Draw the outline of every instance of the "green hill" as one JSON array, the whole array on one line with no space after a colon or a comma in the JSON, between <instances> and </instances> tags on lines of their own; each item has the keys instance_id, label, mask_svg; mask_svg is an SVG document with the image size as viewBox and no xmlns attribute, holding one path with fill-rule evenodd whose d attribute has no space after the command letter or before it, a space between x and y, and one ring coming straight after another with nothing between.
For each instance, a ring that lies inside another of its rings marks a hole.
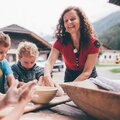
<instances>
[{"instance_id":1,"label":"green hill","mask_svg":"<svg viewBox=\"0 0 120 120\"><path fill-rule=\"evenodd\" d=\"M120 50L120 11L116 11L118 12L115 12L98 21L94 23L93 24L93 25L98 36L100 41L105 44L112 48L112 49L116 50Z\"/></svg>"},{"instance_id":2,"label":"green hill","mask_svg":"<svg viewBox=\"0 0 120 120\"><path fill-rule=\"evenodd\" d=\"M105 31L103 31L100 35L99 33L99 38L102 43L103 41L103 43L108 45L109 46L113 49L116 50L120 50L120 23L112 27Z\"/></svg>"}]
</instances>

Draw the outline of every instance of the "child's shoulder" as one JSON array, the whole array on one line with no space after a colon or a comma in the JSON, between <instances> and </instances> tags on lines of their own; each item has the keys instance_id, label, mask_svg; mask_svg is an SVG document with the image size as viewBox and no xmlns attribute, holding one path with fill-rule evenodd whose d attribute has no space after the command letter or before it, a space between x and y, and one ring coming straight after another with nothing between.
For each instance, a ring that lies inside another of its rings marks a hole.
<instances>
[{"instance_id":1,"label":"child's shoulder","mask_svg":"<svg viewBox=\"0 0 120 120\"><path fill-rule=\"evenodd\" d=\"M43 72L45 70L43 68L37 65L35 65L34 68L33 68L36 73L39 72Z\"/></svg>"},{"instance_id":2,"label":"child's shoulder","mask_svg":"<svg viewBox=\"0 0 120 120\"><path fill-rule=\"evenodd\" d=\"M36 64L33 68L34 70L38 70L43 69L43 68Z\"/></svg>"},{"instance_id":3,"label":"child's shoulder","mask_svg":"<svg viewBox=\"0 0 120 120\"><path fill-rule=\"evenodd\" d=\"M10 67L15 68L17 67L17 64L14 64Z\"/></svg>"},{"instance_id":4,"label":"child's shoulder","mask_svg":"<svg viewBox=\"0 0 120 120\"><path fill-rule=\"evenodd\" d=\"M9 61L7 59L3 59L1 62L4 63Z\"/></svg>"},{"instance_id":5,"label":"child's shoulder","mask_svg":"<svg viewBox=\"0 0 120 120\"><path fill-rule=\"evenodd\" d=\"M3 59L1 62L2 65L6 65L7 64L8 66L8 60L7 59Z\"/></svg>"}]
</instances>

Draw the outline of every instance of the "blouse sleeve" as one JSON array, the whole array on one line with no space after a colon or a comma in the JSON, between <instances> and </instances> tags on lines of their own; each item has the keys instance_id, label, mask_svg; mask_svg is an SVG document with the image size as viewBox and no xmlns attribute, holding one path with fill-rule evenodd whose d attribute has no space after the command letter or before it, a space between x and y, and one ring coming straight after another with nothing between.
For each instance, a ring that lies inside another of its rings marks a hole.
<instances>
[{"instance_id":1,"label":"blouse sleeve","mask_svg":"<svg viewBox=\"0 0 120 120\"><path fill-rule=\"evenodd\" d=\"M100 49L100 44L98 40L94 39L92 39L89 46L89 54L92 54L99 53Z\"/></svg>"},{"instance_id":2,"label":"blouse sleeve","mask_svg":"<svg viewBox=\"0 0 120 120\"><path fill-rule=\"evenodd\" d=\"M54 44L53 45L54 49L55 48L59 51L63 50L62 49L62 47L61 40L56 40Z\"/></svg>"}]
</instances>

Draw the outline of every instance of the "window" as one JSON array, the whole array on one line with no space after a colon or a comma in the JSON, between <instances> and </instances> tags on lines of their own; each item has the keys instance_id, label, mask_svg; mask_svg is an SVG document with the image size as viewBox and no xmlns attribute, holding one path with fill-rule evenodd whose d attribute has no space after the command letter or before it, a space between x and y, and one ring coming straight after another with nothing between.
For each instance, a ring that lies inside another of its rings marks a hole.
<instances>
[{"instance_id":1,"label":"window","mask_svg":"<svg viewBox=\"0 0 120 120\"><path fill-rule=\"evenodd\" d=\"M7 54L6 58L8 61L9 62L16 62L16 54Z\"/></svg>"}]
</instances>

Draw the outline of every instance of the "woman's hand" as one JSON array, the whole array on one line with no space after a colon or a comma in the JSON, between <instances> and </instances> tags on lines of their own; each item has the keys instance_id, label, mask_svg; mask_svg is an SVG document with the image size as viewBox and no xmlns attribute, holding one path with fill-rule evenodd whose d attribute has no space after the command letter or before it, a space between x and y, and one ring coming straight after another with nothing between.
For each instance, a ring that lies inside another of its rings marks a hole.
<instances>
[{"instance_id":1,"label":"woman's hand","mask_svg":"<svg viewBox=\"0 0 120 120\"><path fill-rule=\"evenodd\" d=\"M54 85L58 90L56 94L57 97L61 96L65 93L64 92L60 85L56 83L54 83Z\"/></svg>"},{"instance_id":2,"label":"woman's hand","mask_svg":"<svg viewBox=\"0 0 120 120\"><path fill-rule=\"evenodd\" d=\"M38 85L43 86L49 86L54 87L54 83L49 77L45 76L41 76L38 82Z\"/></svg>"},{"instance_id":3,"label":"woman's hand","mask_svg":"<svg viewBox=\"0 0 120 120\"><path fill-rule=\"evenodd\" d=\"M56 87L58 90L56 96L60 96L64 94L64 92L60 86L59 84L55 83L50 79L46 76L41 76L38 82L38 85L43 86L47 86Z\"/></svg>"}]
</instances>

